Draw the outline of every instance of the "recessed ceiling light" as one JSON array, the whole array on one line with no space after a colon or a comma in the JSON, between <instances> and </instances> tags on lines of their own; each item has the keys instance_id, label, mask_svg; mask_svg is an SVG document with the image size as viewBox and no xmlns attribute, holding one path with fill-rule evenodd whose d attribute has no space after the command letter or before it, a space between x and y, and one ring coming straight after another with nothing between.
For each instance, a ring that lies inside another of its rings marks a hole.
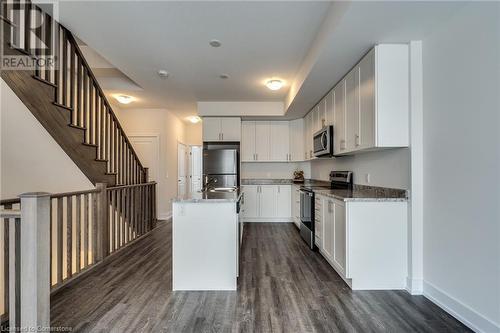
<instances>
[{"instance_id":1,"label":"recessed ceiling light","mask_svg":"<svg viewBox=\"0 0 500 333\"><path fill-rule=\"evenodd\" d=\"M165 70L162 69L157 72L160 77L163 78L168 78L169 74L169 72Z\"/></svg>"},{"instance_id":2,"label":"recessed ceiling light","mask_svg":"<svg viewBox=\"0 0 500 333\"><path fill-rule=\"evenodd\" d=\"M209 44L210 46L215 47L219 47L221 46L221 42L219 40L215 39L214 39L210 41Z\"/></svg>"},{"instance_id":3,"label":"recessed ceiling light","mask_svg":"<svg viewBox=\"0 0 500 333\"><path fill-rule=\"evenodd\" d=\"M278 90L283 86L283 82L281 80L277 79L271 79L266 82L266 86L271 90Z\"/></svg>"},{"instance_id":4,"label":"recessed ceiling light","mask_svg":"<svg viewBox=\"0 0 500 333\"><path fill-rule=\"evenodd\" d=\"M120 95L114 95L114 97L119 103L124 104L128 104L134 101L135 99L134 97L122 94L118 94Z\"/></svg>"},{"instance_id":5,"label":"recessed ceiling light","mask_svg":"<svg viewBox=\"0 0 500 333\"><path fill-rule=\"evenodd\" d=\"M198 116L190 116L192 117L188 117L188 118L190 122L195 124L201 121L201 118Z\"/></svg>"},{"instance_id":6,"label":"recessed ceiling light","mask_svg":"<svg viewBox=\"0 0 500 333\"><path fill-rule=\"evenodd\" d=\"M228 79L229 77L229 75L227 74L221 74L220 73L219 78L224 79Z\"/></svg>"}]
</instances>

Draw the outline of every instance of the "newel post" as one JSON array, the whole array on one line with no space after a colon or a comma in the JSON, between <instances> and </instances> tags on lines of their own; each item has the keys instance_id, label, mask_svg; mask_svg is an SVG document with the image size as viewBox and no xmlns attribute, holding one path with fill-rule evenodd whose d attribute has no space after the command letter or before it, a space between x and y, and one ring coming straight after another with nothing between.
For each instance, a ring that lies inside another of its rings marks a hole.
<instances>
[{"instance_id":1,"label":"newel post","mask_svg":"<svg viewBox=\"0 0 500 333\"><path fill-rule=\"evenodd\" d=\"M21 244L20 257L20 322L21 328L28 329L35 332L43 331L50 327L50 197L48 193L38 193L27 193L20 195L21 203L21 225L20 240ZM11 297L16 297L11 293Z\"/></svg>"},{"instance_id":2,"label":"newel post","mask_svg":"<svg viewBox=\"0 0 500 333\"><path fill-rule=\"evenodd\" d=\"M99 261L102 260L109 255L109 241L108 218L108 206L107 193L106 189L107 185L104 183L97 183L96 187L99 191L97 194L97 226L98 234L97 238L98 242L97 256Z\"/></svg>"}]
</instances>

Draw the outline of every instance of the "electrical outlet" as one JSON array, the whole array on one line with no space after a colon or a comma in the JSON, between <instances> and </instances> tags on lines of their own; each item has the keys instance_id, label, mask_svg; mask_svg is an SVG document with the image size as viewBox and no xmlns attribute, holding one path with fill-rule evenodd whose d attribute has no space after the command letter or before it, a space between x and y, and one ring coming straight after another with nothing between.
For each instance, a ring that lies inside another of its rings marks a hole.
<instances>
[{"instance_id":1,"label":"electrical outlet","mask_svg":"<svg viewBox=\"0 0 500 333\"><path fill-rule=\"evenodd\" d=\"M368 173L365 174L365 179L366 183L370 183L371 179L370 181L370 174Z\"/></svg>"}]
</instances>

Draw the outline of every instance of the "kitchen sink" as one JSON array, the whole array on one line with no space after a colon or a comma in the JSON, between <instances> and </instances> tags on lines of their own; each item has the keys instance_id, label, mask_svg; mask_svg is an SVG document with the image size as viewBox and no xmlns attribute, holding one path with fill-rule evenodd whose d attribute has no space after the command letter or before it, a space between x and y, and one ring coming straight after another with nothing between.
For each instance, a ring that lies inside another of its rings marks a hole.
<instances>
[{"instance_id":1,"label":"kitchen sink","mask_svg":"<svg viewBox=\"0 0 500 333\"><path fill-rule=\"evenodd\" d=\"M237 188L231 187L223 187L219 188L212 188L207 191L211 192L234 192L238 189Z\"/></svg>"}]
</instances>

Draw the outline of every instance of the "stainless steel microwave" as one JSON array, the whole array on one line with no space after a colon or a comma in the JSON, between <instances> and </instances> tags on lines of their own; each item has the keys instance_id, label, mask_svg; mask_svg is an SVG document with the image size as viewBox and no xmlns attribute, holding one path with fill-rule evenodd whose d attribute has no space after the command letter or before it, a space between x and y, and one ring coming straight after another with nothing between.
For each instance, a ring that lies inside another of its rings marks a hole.
<instances>
[{"instance_id":1,"label":"stainless steel microwave","mask_svg":"<svg viewBox=\"0 0 500 333\"><path fill-rule=\"evenodd\" d=\"M313 138L314 156L317 157L333 156L333 126L326 126L319 131L314 134Z\"/></svg>"}]
</instances>

